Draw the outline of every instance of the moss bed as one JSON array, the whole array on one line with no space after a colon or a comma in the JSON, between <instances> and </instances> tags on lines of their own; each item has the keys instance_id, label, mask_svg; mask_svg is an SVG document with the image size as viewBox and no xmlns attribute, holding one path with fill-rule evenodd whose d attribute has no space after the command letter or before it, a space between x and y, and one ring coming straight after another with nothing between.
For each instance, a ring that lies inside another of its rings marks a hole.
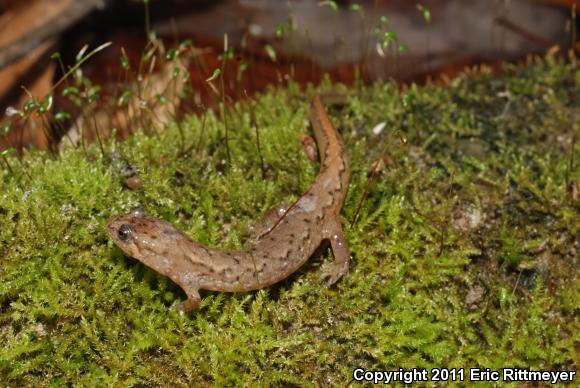
<instances>
[{"instance_id":1,"label":"moss bed","mask_svg":"<svg viewBox=\"0 0 580 388\"><path fill-rule=\"evenodd\" d=\"M500 75L483 70L466 73L443 87L434 85L402 87L386 84L351 89L347 105L328 110L344 137L351 166L351 183L342 215L352 254L350 273L329 290L319 280L321 264L332 257L324 248L293 276L268 289L242 294L202 292L202 308L185 316L170 306L186 297L177 286L133 259L125 257L104 232L107 219L141 205L150 213L174 224L200 242L216 247L239 248L244 244L247 228L275 203L293 201L312 183L319 166L308 161L299 137L310 132L306 120L312 89L302 92L296 85L263 94L255 102L232 106L227 115L231 162L226 162L223 121L211 112L165 128L159 135L135 134L123 142L106 141L103 154L98 146L65 150L57 158L34 150L0 168L0 383L11 385L212 385L248 385L344 386L350 382L354 368L393 370L400 368L521 368L571 370L578 369L580 292L579 269L580 111L580 76L576 62L545 59L507 67ZM125 162L136 169L145 186L135 191L124 186L119 172ZM374 160L387 160L365 192ZM251 113L256 116L261 146L259 153Z\"/></svg>"}]
</instances>

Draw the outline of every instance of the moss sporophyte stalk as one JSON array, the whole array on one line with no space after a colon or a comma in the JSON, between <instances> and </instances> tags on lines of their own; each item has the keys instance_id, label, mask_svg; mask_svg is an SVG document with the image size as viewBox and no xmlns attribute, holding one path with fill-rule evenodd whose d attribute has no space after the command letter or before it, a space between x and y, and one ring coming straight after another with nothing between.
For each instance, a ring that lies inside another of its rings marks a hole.
<instances>
[{"instance_id":1,"label":"moss sporophyte stalk","mask_svg":"<svg viewBox=\"0 0 580 388\"><path fill-rule=\"evenodd\" d=\"M106 220L140 206L207 247L240 250L249 238L248 227L277 203L293 204L313 183L320 167L308 159L299 140L309 130L306 121L313 89L302 92L291 82L288 90L271 91L253 101L236 105L228 115L230 164L222 169L224 124L210 111L158 129L144 128L121 143L103 138L102 143L68 148L52 158L39 150L5 156L11 168L0 158L0 343L0 381L7 385L187 385L193 382L217 386L244 384L316 386L347 384L356 368L379 371L444 368L501 371L507 367L533 371L574 371L577 367L577 343L579 303L578 268L580 228L578 119L580 80L576 63L547 58L492 74L484 69L457 77L447 87L383 84L357 89L344 106L328 110L330 117L342 135L350 166L350 181L341 216L352 259L348 273L330 289L319 280L321 263L332 258L327 248L315 255L295 275L266 289L245 293L203 292L199 309L186 316L169 307L186 297L177 285L120 251L106 234ZM142 189L127 189L108 156L115 152L123 157L143 182ZM376 160L389 160L367 183ZM259 119L260 153L256 151L256 130L251 117ZM375 135L371 129L384 122L384 129Z\"/></svg>"}]
</instances>

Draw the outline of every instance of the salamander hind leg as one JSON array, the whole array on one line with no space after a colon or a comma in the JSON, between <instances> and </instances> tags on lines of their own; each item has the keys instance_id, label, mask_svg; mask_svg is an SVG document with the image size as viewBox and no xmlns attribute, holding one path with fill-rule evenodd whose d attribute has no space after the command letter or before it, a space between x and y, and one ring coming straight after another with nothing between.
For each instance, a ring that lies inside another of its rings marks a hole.
<instances>
[{"instance_id":1,"label":"salamander hind leg","mask_svg":"<svg viewBox=\"0 0 580 388\"><path fill-rule=\"evenodd\" d=\"M325 281L328 286L329 286L335 283L344 275L348 272L349 266L350 254L348 244L344 236L342 225L338 219L335 219L329 223L327 238L330 240L332 252L334 257L334 261L325 265L321 276L321 280Z\"/></svg>"}]
</instances>

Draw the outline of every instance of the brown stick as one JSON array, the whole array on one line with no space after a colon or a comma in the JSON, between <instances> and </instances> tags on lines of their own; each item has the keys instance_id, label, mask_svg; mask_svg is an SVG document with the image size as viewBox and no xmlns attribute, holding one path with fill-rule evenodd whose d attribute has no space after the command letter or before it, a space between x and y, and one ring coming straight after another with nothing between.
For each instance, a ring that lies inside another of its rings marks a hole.
<instances>
[{"instance_id":1,"label":"brown stick","mask_svg":"<svg viewBox=\"0 0 580 388\"><path fill-rule=\"evenodd\" d=\"M555 43L548 40L538 35L533 33L514 23L508 19L503 17L499 17L495 19L495 23L519 35L523 38L539 47L543 49L548 49L554 45Z\"/></svg>"},{"instance_id":2,"label":"brown stick","mask_svg":"<svg viewBox=\"0 0 580 388\"><path fill-rule=\"evenodd\" d=\"M108 0L76 0L62 12L57 16L49 20L41 26L7 46L0 48L0 69L21 58L38 46L47 39L62 32L84 17L96 8L103 8Z\"/></svg>"}]
</instances>

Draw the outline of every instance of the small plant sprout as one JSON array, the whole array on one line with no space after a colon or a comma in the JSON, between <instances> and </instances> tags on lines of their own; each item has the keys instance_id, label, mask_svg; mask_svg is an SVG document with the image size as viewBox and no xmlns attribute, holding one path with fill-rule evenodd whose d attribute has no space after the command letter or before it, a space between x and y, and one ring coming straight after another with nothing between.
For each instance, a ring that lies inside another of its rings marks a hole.
<instances>
[{"instance_id":1,"label":"small plant sprout","mask_svg":"<svg viewBox=\"0 0 580 388\"><path fill-rule=\"evenodd\" d=\"M388 53L394 54L395 60L395 66L397 66L398 54L408 51L408 46L405 44L400 42L396 33L392 31L387 30L389 26L389 20L385 15L380 16L378 26L377 24L373 30L376 41L376 53L382 58L386 58L388 49Z\"/></svg>"},{"instance_id":2,"label":"small plant sprout","mask_svg":"<svg viewBox=\"0 0 580 388\"><path fill-rule=\"evenodd\" d=\"M47 141L48 148L53 156L57 156L56 145L56 141L46 118L48 108L52 105L52 98L46 98L40 103L27 89L23 87L24 92L29 96L29 100L26 101L23 106L23 120L29 120L35 114L41 121L42 125L42 129Z\"/></svg>"},{"instance_id":3,"label":"small plant sprout","mask_svg":"<svg viewBox=\"0 0 580 388\"><path fill-rule=\"evenodd\" d=\"M211 76L205 80L206 82L210 83L218 78L221 74L221 70L219 68L215 68Z\"/></svg>"},{"instance_id":4,"label":"small plant sprout","mask_svg":"<svg viewBox=\"0 0 580 388\"><path fill-rule=\"evenodd\" d=\"M62 60L62 56L61 56L60 52L55 52L51 54L50 59L52 60L56 60L58 63L60 70L63 74L66 73L66 69Z\"/></svg>"},{"instance_id":5,"label":"small plant sprout","mask_svg":"<svg viewBox=\"0 0 580 388\"><path fill-rule=\"evenodd\" d=\"M224 141L226 150L226 154L228 165L231 164L231 160L229 144L229 129L227 111L226 106L226 102L225 83L224 79L226 68L228 62L234 55L234 50L229 48L227 32L224 35L224 48L223 53L221 57L221 74L220 78L221 96L220 113L222 121L224 124Z\"/></svg>"},{"instance_id":6,"label":"small plant sprout","mask_svg":"<svg viewBox=\"0 0 580 388\"><path fill-rule=\"evenodd\" d=\"M265 52L272 62L276 62L277 60L277 55L275 49L270 44L266 44L264 47Z\"/></svg>"},{"instance_id":7,"label":"small plant sprout","mask_svg":"<svg viewBox=\"0 0 580 388\"><path fill-rule=\"evenodd\" d=\"M421 14L427 26L426 43L426 55L429 59L430 51L430 36L431 30L430 26L431 26L432 15L429 9L421 4L417 4L417 9ZM429 60L427 60L427 66L429 66Z\"/></svg>"},{"instance_id":8,"label":"small plant sprout","mask_svg":"<svg viewBox=\"0 0 580 388\"><path fill-rule=\"evenodd\" d=\"M367 34L367 30L365 27L366 22L364 8L358 3L354 3L349 6L349 11L359 14L360 36L361 58L357 64L355 68L355 77L364 77L364 69L368 52L368 43L370 30Z\"/></svg>"},{"instance_id":9,"label":"small plant sprout","mask_svg":"<svg viewBox=\"0 0 580 388\"><path fill-rule=\"evenodd\" d=\"M217 68L212 72L212 75L204 81L209 85L209 86L212 91L217 95L219 95L219 91L218 90L212 82L221 77L222 72L221 69Z\"/></svg>"},{"instance_id":10,"label":"small plant sprout","mask_svg":"<svg viewBox=\"0 0 580 388\"><path fill-rule=\"evenodd\" d=\"M333 11L335 15L333 27L333 39L335 47L333 51L334 57L335 62L339 63L339 57L341 49L341 40L337 34L337 30L341 23L338 17L338 4L334 1L320 1L318 4L319 7L328 7Z\"/></svg>"},{"instance_id":11,"label":"small plant sprout","mask_svg":"<svg viewBox=\"0 0 580 388\"><path fill-rule=\"evenodd\" d=\"M9 147L1 151L0 155L12 175L14 175L14 171L12 169L7 157L15 151L14 147ZM11 128L11 123L5 123L0 129L0 139L5 139L9 133Z\"/></svg>"},{"instance_id":12,"label":"small plant sprout","mask_svg":"<svg viewBox=\"0 0 580 388\"><path fill-rule=\"evenodd\" d=\"M88 47L88 46L83 47L77 56L75 64L71 68L53 85L52 90L55 90L62 83L72 74L76 72L77 68L78 70L82 64L99 52L110 46L113 42L107 42L90 51L85 57L84 53Z\"/></svg>"},{"instance_id":13,"label":"small plant sprout","mask_svg":"<svg viewBox=\"0 0 580 388\"><path fill-rule=\"evenodd\" d=\"M338 10L338 6L336 2L331 0L327 1L320 1L317 5L321 7L326 6L330 8L334 11L337 12Z\"/></svg>"},{"instance_id":14,"label":"small plant sprout","mask_svg":"<svg viewBox=\"0 0 580 388\"><path fill-rule=\"evenodd\" d=\"M359 3L354 3L350 5L349 9L354 12L361 13L364 11L362 7Z\"/></svg>"},{"instance_id":15,"label":"small plant sprout","mask_svg":"<svg viewBox=\"0 0 580 388\"><path fill-rule=\"evenodd\" d=\"M417 8L420 13L422 14L423 18L427 24L430 24L431 22L431 13L429 9L424 6L420 4L417 4Z\"/></svg>"},{"instance_id":16,"label":"small plant sprout","mask_svg":"<svg viewBox=\"0 0 580 388\"><path fill-rule=\"evenodd\" d=\"M385 32L383 36L383 38L381 42L381 45L383 49L388 47L392 44L390 43L396 43L398 39L396 33L392 32Z\"/></svg>"},{"instance_id":17,"label":"small plant sprout","mask_svg":"<svg viewBox=\"0 0 580 388\"><path fill-rule=\"evenodd\" d=\"M276 38L281 39L284 37L285 31L285 25L281 24L278 24L275 29L275 34Z\"/></svg>"},{"instance_id":18,"label":"small plant sprout","mask_svg":"<svg viewBox=\"0 0 580 388\"><path fill-rule=\"evenodd\" d=\"M131 67L129 59L124 48L124 46L121 50L120 64L122 69L127 72L128 71L132 68Z\"/></svg>"},{"instance_id":19,"label":"small plant sprout","mask_svg":"<svg viewBox=\"0 0 580 388\"><path fill-rule=\"evenodd\" d=\"M13 171L11 166L7 158L10 155L15 152L15 148L13 147L8 147L0 152L0 156L1 156L5 164L9 170L12 175L14 175L14 171Z\"/></svg>"},{"instance_id":20,"label":"small plant sprout","mask_svg":"<svg viewBox=\"0 0 580 388\"><path fill-rule=\"evenodd\" d=\"M238 84L240 84L242 80L242 77L243 73L247 71L249 67L249 65L247 62L243 62L239 64L237 72L236 80Z\"/></svg>"},{"instance_id":21,"label":"small plant sprout","mask_svg":"<svg viewBox=\"0 0 580 388\"><path fill-rule=\"evenodd\" d=\"M12 123L6 123L0 127L0 140L4 140L8 146L8 147L0 152L0 156L4 162L12 176L16 176L9 161L9 156L16 152L16 148L12 145L8 138L8 134L9 134L12 127ZM28 171L26 166L24 162L19 157L17 159L21 166L22 170L29 180L33 179L32 178ZM20 181L21 183L20 177L18 177L18 182L21 187Z\"/></svg>"},{"instance_id":22,"label":"small plant sprout","mask_svg":"<svg viewBox=\"0 0 580 388\"><path fill-rule=\"evenodd\" d=\"M404 43L398 43L397 50L400 53L404 53L408 51L409 49L408 45Z\"/></svg>"},{"instance_id":23,"label":"small plant sprout","mask_svg":"<svg viewBox=\"0 0 580 388\"><path fill-rule=\"evenodd\" d=\"M266 172L265 165L260 144L260 134L258 121L256 117L255 111L255 107L257 103L250 98L244 90L247 99L250 100L249 108L250 110L250 120L251 126L255 128L256 140L256 146L260 160L260 166L263 179L266 179Z\"/></svg>"}]
</instances>

